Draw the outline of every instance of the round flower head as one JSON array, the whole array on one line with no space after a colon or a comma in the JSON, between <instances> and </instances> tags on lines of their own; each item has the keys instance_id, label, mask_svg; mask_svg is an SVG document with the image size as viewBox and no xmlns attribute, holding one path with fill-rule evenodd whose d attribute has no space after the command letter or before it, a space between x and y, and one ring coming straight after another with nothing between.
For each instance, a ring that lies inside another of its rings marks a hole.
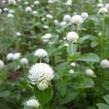
<instances>
[{"instance_id":1,"label":"round flower head","mask_svg":"<svg viewBox=\"0 0 109 109\"><path fill-rule=\"evenodd\" d=\"M14 15L10 13L6 16L9 18L13 18L14 16Z\"/></svg>"},{"instance_id":2,"label":"round flower head","mask_svg":"<svg viewBox=\"0 0 109 109\"><path fill-rule=\"evenodd\" d=\"M13 55L13 53L9 53L9 55L8 53L6 59L9 60L13 60L14 53Z\"/></svg>"},{"instance_id":3,"label":"round flower head","mask_svg":"<svg viewBox=\"0 0 109 109\"><path fill-rule=\"evenodd\" d=\"M63 21L64 20L66 22L70 22L71 20L71 16L69 15L64 15Z\"/></svg>"},{"instance_id":4,"label":"round flower head","mask_svg":"<svg viewBox=\"0 0 109 109\"><path fill-rule=\"evenodd\" d=\"M47 14L46 17L50 19L53 19L53 16L51 14Z\"/></svg>"},{"instance_id":5,"label":"round flower head","mask_svg":"<svg viewBox=\"0 0 109 109\"><path fill-rule=\"evenodd\" d=\"M28 7L25 8L25 12L32 12L32 8L28 6Z\"/></svg>"},{"instance_id":6,"label":"round flower head","mask_svg":"<svg viewBox=\"0 0 109 109\"><path fill-rule=\"evenodd\" d=\"M72 0L67 0L66 5L71 6L72 4Z\"/></svg>"},{"instance_id":7,"label":"round flower head","mask_svg":"<svg viewBox=\"0 0 109 109\"><path fill-rule=\"evenodd\" d=\"M37 63L30 68L28 77L31 83L35 84L39 84L41 81L45 81L44 80L49 82L50 81L54 78L54 71L53 70L48 64L44 63Z\"/></svg>"},{"instance_id":8,"label":"round flower head","mask_svg":"<svg viewBox=\"0 0 109 109\"><path fill-rule=\"evenodd\" d=\"M74 70L70 69L69 72L70 74L74 74Z\"/></svg>"},{"instance_id":9,"label":"round flower head","mask_svg":"<svg viewBox=\"0 0 109 109\"><path fill-rule=\"evenodd\" d=\"M60 24L60 26L64 27L65 26L68 24L64 21L63 20Z\"/></svg>"},{"instance_id":10,"label":"round flower head","mask_svg":"<svg viewBox=\"0 0 109 109\"><path fill-rule=\"evenodd\" d=\"M76 63L74 62L73 61L70 65L72 66L70 67L76 67Z\"/></svg>"},{"instance_id":11,"label":"round flower head","mask_svg":"<svg viewBox=\"0 0 109 109\"><path fill-rule=\"evenodd\" d=\"M66 39L68 40L66 41L73 42L77 42L77 41L79 38L78 34L75 32L70 32L68 33L67 34Z\"/></svg>"},{"instance_id":12,"label":"round flower head","mask_svg":"<svg viewBox=\"0 0 109 109\"><path fill-rule=\"evenodd\" d=\"M1 59L0 61L0 69L1 71L4 67L4 63Z\"/></svg>"},{"instance_id":13,"label":"round flower head","mask_svg":"<svg viewBox=\"0 0 109 109\"><path fill-rule=\"evenodd\" d=\"M28 59L26 58L22 58L20 61L20 63L24 65L28 64Z\"/></svg>"},{"instance_id":14,"label":"round flower head","mask_svg":"<svg viewBox=\"0 0 109 109\"><path fill-rule=\"evenodd\" d=\"M105 6L109 12L109 3L105 5Z\"/></svg>"},{"instance_id":15,"label":"round flower head","mask_svg":"<svg viewBox=\"0 0 109 109\"><path fill-rule=\"evenodd\" d=\"M56 26L59 25L59 21L58 20L54 20L54 23Z\"/></svg>"},{"instance_id":16,"label":"round flower head","mask_svg":"<svg viewBox=\"0 0 109 109\"><path fill-rule=\"evenodd\" d=\"M22 35L21 34L20 32L16 32L16 36L18 37Z\"/></svg>"},{"instance_id":17,"label":"round flower head","mask_svg":"<svg viewBox=\"0 0 109 109\"><path fill-rule=\"evenodd\" d=\"M103 68L109 68L109 60L105 59L101 61L100 66Z\"/></svg>"},{"instance_id":18,"label":"round flower head","mask_svg":"<svg viewBox=\"0 0 109 109\"><path fill-rule=\"evenodd\" d=\"M94 77L94 71L91 69L86 69L85 73L87 76Z\"/></svg>"},{"instance_id":19,"label":"round flower head","mask_svg":"<svg viewBox=\"0 0 109 109\"><path fill-rule=\"evenodd\" d=\"M101 7L98 13L99 14L104 14L108 13L108 9L106 7L102 7L102 9Z\"/></svg>"},{"instance_id":20,"label":"round flower head","mask_svg":"<svg viewBox=\"0 0 109 109\"><path fill-rule=\"evenodd\" d=\"M88 13L87 12L83 12L81 15L84 20L86 20L88 17Z\"/></svg>"},{"instance_id":21,"label":"round flower head","mask_svg":"<svg viewBox=\"0 0 109 109\"><path fill-rule=\"evenodd\" d=\"M42 49L37 49L34 54L34 56L36 56L40 58L43 58L48 56L48 54L46 50Z\"/></svg>"},{"instance_id":22,"label":"round flower head","mask_svg":"<svg viewBox=\"0 0 109 109\"><path fill-rule=\"evenodd\" d=\"M8 0L8 4L11 5L16 5L17 4L16 0Z\"/></svg>"},{"instance_id":23,"label":"round flower head","mask_svg":"<svg viewBox=\"0 0 109 109\"><path fill-rule=\"evenodd\" d=\"M80 25L81 24L84 22L83 18L79 15L75 15L71 18L71 22L74 24Z\"/></svg>"},{"instance_id":24,"label":"round flower head","mask_svg":"<svg viewBox=\"0 0 109 109\"><path fill-rule=\"evenodd\" d=\"M30 107L34 107L38 108L40 105L37 99L32 98L30 99L25 102L25 106Z\"/></svg>"},{"instance_id":25,"label":"round flower head","mask_svg":"<svg viewBox=\"0 0 109 109\"><path fill-rule=\"evenodd\" d=\"M38 5L40 2L36 0L35 2L34 0L34 5Z\"/></svg>"},{"instance_id":26,"label":"round flower head","mask_svg":"<svg viewBox=\"0 0 109 109\"><path fill-rule=\"evenodd\" d=\"M14 60L16 60L20 58L21 57L21 53L17 53L19 52L15 53L14 52L13 59Z\"/></svg>"},{"instance_id":27,"label":"round flower head","mask_svg":"<svg viewBox=\"0 0 109 109\"><path fill-rule=\"evenodd\" d=\"M96 5L98 6L96 7L102 8L104 5L102 3L100 3Z\"/></svg>"},{"instance_id":28,"label":"round flower head","mask_svg":"<svg viewBox=\"0 0 109 109\"><path fill-rule=\"evenodd\" d=\"M32 11L32 15L35 16L37 16L38 12L36 11Z\"/></svg>"},{"instance_id":29,"label":"round flower head","mask_svg":"<svg viewBox=\"0 0 109 109\"><path fill-rule=\"evenodd\" d=\"M48 88L48 84L49 84L47 80L43 80L37 84L38 89L40 90L44 90Z\"/></svg>"},{"instance_id":30,"label":"round flower head","mask_svg":"<svg viewBox=\"0 0 109 109\"><path fill-rule=\"evenodd\" d=\"M42 40L44 43L48 43L50 39L52 36L52 35L48 33L46 34L43 36L42 35Z\"/></svg>"}]
</instances>

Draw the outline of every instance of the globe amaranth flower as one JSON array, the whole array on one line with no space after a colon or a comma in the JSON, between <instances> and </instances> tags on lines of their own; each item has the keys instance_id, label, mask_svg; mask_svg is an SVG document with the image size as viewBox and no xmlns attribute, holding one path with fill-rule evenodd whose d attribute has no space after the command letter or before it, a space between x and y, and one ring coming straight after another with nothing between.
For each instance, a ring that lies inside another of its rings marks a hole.
<instances>
[{"instance_id":1,"label":"globe amaranth flower","mask_svg":"<svg viewBox=\"0 0 109 109\"><path fill-rule=\"evenodd\" d=\"M22 58L20 61L21 64L26 65L29 63L27 58Z\"/></svg>"},{"instance_id":2,"label":"globe amaranth flower","mask_svg":"<svg viewBox=\"0 0 109 109\"><path fill-rule=\"evenodd\" d=\"M66 36L67 41L75 43L74 42L76 43L79 38L78 34L77 33L72 31L73 32L68 32Z\"/></svg>"},{"instance_id":3,"label":"globe amaranth flower","mask_svg":"<svg viewBox=\"0 0 109 109\"><path fill-rule=\"evenodd\" d=\"M70 22L71 20L71 16L69 15L64 15L63 20L66 22Z\"/></svg>"},{"instance_id":4,"label":"globe amaranth flower","mask_svg":"<svg viewBox=\"0 0 109 109\"><path fill-rule=\"evenodd\" d=\"M109 60L105 59L103 59L100 64L101 67L104 68L109 68Z\"/></svg>"},{"instance_id":5,"label":"globe amaranth flower","mask_svg":"<svg viewBox=\"0 0 109 109\"><path fill-rule=\"evenodd\" d=\"M85 73L87 76L94 77L95 75L93 70L91 69L86 69Z\"/></svg>"},{"instance_id":6,"label":"globe amaranth flower","mask_svg":"<svg viewBox=\"0 0 109 109\"><path fill-rule=\"evenodd\" d=\"M82 18L85 20L87 19L89 15L88 14L87 12L82 12L84 13L81 13Z\"/></svg>"},{"instance_id":7,"label":"globe amaranth flower","mask_svg":"<svg viewBox=\"0 0 109 109\"><path fill-rule=\"evenodd\" d=\"M5 64L4 63L1 59L0 62L0 70L2 70L3 69Z\"/></svg>"},{"instance_id":8,"label":"globe amaranth flower","mask_svg":"<svg viewBox=\"0 0 109 109\"><path fill-rule=\"evenodd\" d=\"M102 7L102 9L101 7L97 14L107 14L108 13L108 9L106 7Z\"/></svg>"},{"instance_id":9,"label":"globe amaranth flower","mask_svg":"<svg viewBox=\"0 0 109 109\"><path fill-rule=\"evenodd\" d=\"M40 58L43 58L48 56L48 54L46 50L39 48L41 49L37 49L34 54L34 56L36 56Z\"/></svg>"},{"instance_id":10,"label":"globe amaranth flower","mask_svg":"<svg viewBox=\"0 0 109 109\"><path fill-rule=\"evenodd\" d=\"M41 40L42 38L43 43L48 43L50 39L52 36L50 33L45 34L44 36L42 36Z\"/></svg>"},{"instance_id":11,"label":"globe amaranth flower","mask_svg":"<svg viewBox=\"0 0 109 109\"><path fill-rule=\"evenodd\" d=\"M25 106L30 107L38 108L40 105L38 100L33 98L32 98L28 100L24 103Z\"/></svg>"},{"instance_id":12,"label":"globe amaranth flower","mask_svg":"<svg viewBox=\"0 0 109 109\"><path fill-rule=\"evenodd\" d=\"M44 63L37 63L30 68L28 77L30 81L32 84L36 84L38 87L39 88L41 89L39 90L43 89L43 90L47 88L49 83L54 77L54 71L53 70L48 64Z\"/></svg>"},{"instance_id":13,"label":"globe amaranth flower","mask_svg":"<svg viewBox=\"0 0 109 109\"><path fill-rule=\"evenodd\" d=\"M81 24L85 21L84 20L80 15L75 15L71 18L71 22L74 24L80 25Z\"/></svg>"}]
</instances>

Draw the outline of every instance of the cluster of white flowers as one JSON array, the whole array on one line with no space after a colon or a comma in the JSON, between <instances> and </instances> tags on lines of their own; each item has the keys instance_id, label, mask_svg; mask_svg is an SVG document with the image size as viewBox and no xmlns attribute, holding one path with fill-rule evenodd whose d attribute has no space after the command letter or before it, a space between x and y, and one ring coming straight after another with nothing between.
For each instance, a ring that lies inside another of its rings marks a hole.
<instances>
[{"instance_id":1,"label":"cluster of white flowers","mask_svg":"<svg viewBox=\"0 0 109 109\"><path fill-rule=\"evenodd\" d=\"M30 107L38 108L40 105L38 100L33 98L32 98L28 100L23 104L26 106L32 108Z\"/></svg>"},{"instance_id":2,"label":"cluster of white flowers","mask_svg":"<svg viewBox=\"0 0 109 109\"><path fill-rule=\"evenodd\" d=\"M46 50L40 48L38 49L34 52L34 56L36 56L40 58L43 58L48 56L48 54Z\"/></svg>"},{"instance_id":3,"label":"cluster of white flowers","mask_svg":"<svg viewBox=\"0 0 109 109\"><path fill-rule=\"evenodd\" d=\"M103 59L100 64L101 67L104 68L109 68L109 60L105 59Z\"/></svg>"},{"instance_id":4,"label":"cluster of white flowers","mask_svg":"<svg viewBox=\"0 0 109 109\"><path fill-rule=\"evenodd\" d=\"M54 77L54 71L53 70L48 64L44 63L35 63L37 64L33 65L29 71L29 73L28 77L32 84L36 84L39 89L39 90L43 90L47 88L49 83Z\"/></svg>"},{"instance_id":5,"label":"cluster of white flowers","mask_svg":"<svg viewBox=\"0 0 109 109\"><path fill-rule=\"evenodd\" d=\"M11 53L7 54L7 60L17 60L21 57L21 53L17 52L15 53Z\"/></svg>"},{"instance_id":6,"label":"cluster of white flowers","mask_svg":"<svg viewBox=\"0 0 109 109\"><path fill-rule=\"evenodd\" d=\"M74 43L76 43L79 38L78 34L77 33L72 31L73 32L68 32L66 36L67 41Z\"/></svg>"},{"instance_id":7,"label":"cluster of white flowers","mask_svg":"<svg viewBox=\"0 0 109 109\"><path fill-rule=\"evenodd\" d=\"M72 0L67 0L67 3L66 1L65 5L70 6L72 5Z\"/></svg>"},{"instance_id":8,"label":"cluster of white flowers","mask_svg":"<svg viewBox=\"0 0 109 109\"><path fill-rule=\"evenodd\" d=\"M5 64L4 63L1 59L0 62L0 70L2 70L3 69Z\"/></svg>"}]
</instances>

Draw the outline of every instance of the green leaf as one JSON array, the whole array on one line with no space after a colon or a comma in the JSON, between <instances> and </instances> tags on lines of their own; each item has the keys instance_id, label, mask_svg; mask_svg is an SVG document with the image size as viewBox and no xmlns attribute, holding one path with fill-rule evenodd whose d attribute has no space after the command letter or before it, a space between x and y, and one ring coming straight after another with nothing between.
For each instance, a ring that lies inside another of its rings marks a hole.
<instances>
[{"instance_id":1,"label":"green leaf","mask_svg":"<svg viewBox=\"0 0 109 109\"><path fill-rule=\"evenodd\" d=\"M109 94L104 96L103 95L103 99L107 102L105 103L109 104Z\"/></svg>"},{"instance_id":2,"label":"green leaf","mask_svg":"<svg viewBox=\"0 0 109 109\"><path fill-rule=\"evenodd\" d=\"M99 109L109 109L109 105L103 103L99 103L97 104L98 108Z\"/></svg>"},{"instance_id":3,"label":"green leaf","mask_svg":"<svg viewBox=\"0 0 109 109\"><path fill-rule=\"evenodd\" d=\"M43 91L39 90L36 88L34 88L34 91L36 96L41 104L44 105L46 104L52 99L53 95L53 91L51 87L49 87L49 88Z\"/></svg>"},{"instance_id":4,"label":"green leaf","mask_svg":"<svg viewBox=\"0 0 109 109\"><path fill-rule=\"evenodd\" d=\"M93 53L86 53L88 54L84 54L80 56L77 60L79 61L90 62L98 63L100 60L99 56Z\"/></svg>"}]
</instances>

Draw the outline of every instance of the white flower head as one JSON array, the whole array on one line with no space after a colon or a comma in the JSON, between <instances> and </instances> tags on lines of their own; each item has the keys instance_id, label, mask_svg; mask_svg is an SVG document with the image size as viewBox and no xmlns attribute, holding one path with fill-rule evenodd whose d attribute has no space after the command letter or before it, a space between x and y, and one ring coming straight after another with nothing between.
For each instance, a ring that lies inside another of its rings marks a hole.
<instances>
[{"instance_id":1,"label":"white flower head","mask_svg":"<svg viewBox=\"0 0 109 109\"><path fill-rule=\"evenodd\" d=\"M34 0L34 5L38 5L40 2L37 0L35 2Z\"/></svg>"},{"instance_id":2,"label":"white flower head","mask_svg":"<svg viewBox=\"0 0 109 109\"><path fill-rule=\"evenodd\" d=\"M85 74L90 77L94 77L95 75L93 70L91 69L86 69Z\"/></svg>"},{"instance_id":3,"label":"white flower head","mask_svg":"<svg viewBox=\"0 0 109 109\"><path fill-rule=\"evenodd\" d=\"M30 99L25 102L25 106L30 107L34 107L38 108L40 105L38 100L33 98Z\"/></svg>"},{"instance_id":4,"label":"white flower head","mask_svg":"<svg viewBox=\"0 0 109 109\"><path fill-rule=\"evenodd\" d=\"M71 16L69 15L64 15L63 21L64 20L66 22L70 22L71 20Z\"/></svg>"},{"instance_id":5,"label":"white flower head","mask_svg":"<svg viewBox=\"0 0 109 109\"><path fill-rule=\"evenodd\" d=\"M4 63L1 59L0 62L0 70L2 70L3 69L5 64Z\"/></svg>"},{"instance_id":6,"label":"white flower head","mask_svg":"<svg viewBox=\"0 0 109 109\"><path fill-rule=\"evenodd\" d=\"M47 14L46 17L50 19L53 19L53 16L51 14Z\"/></svg>"},{"instance_id":7,"label":"white flower head","mask_svg":"<svg viewBox=\"0 0 109 109\"><path fill-rule=\"evenodd\" d=\"M56 26L59 25L59 21L58 20L54 20L54 23Z\"/></svg>"},{"instance_id":8,"label":"white flower head","mask_svg":"<svg viewBox=\"0 0 109 109\"><path fill-rule=\"evenodd\" d=\"M10 13L6 16L9 18L13 18L14 16L14 15Z\"/></svg>"},{"instance_id":9,"label":"white flower head","mask_svg":"<svg viewBox=\"0 0 109 109\"><path fill-rule=\"evenodd\" d=\"M88 13L86 12L82 12L84 13L81 13L82 18L85 20L88 18Z\"/></svg>"},{"instance_id":10,"label":"white flower head","mask_svg":"<svg viewBox=\"0 0 109 109\"><path fill-rule=\"evenodd\" d=\"M74 24L80 25L81 24L84 22L83 18L79 15L75 15L71 18L71 22Z\"/></svg>"},{"instance_id":11,"label":"white flower head","mask_svg":"<svg viewBox=\"0 0 109 109\"><path fill-rule=\"evenodd\" d=\"M20 61L21 64L26 65L29 63L27 58L22 58Z\"/></svg>"},{"instance_id":12,"label":"white flower head","mask_svg":"<svg viewBox=\"0 0 109 109\"><path fill-rule=\"evenodd\" d=\"M76 63L74 62L73 61L70 65L72 66L70 67L76 67Z\"/></svg>"},{"instance_id":13,"label":"white flower head","mask_svg":"<svg viewBox=\"0 0 109 109\"><path fill-rule=\"evenodd\" d=\"M35 16L37 16L38 12L36 11L32 11L32 15Z\"/></svg>"},{"instance_id":14,"label":"white flower head","mask_svg":"<svg viewBox=\"0 0 109 109\"><path fill-rule=\"evenodd\" d=\"M18 37L22 35L21 34L20 32L16 32L16 36Z\"/></svg>"},{"instance_id":15,"label":"white flower head","mask_svg":"<svg viewBox=\"0 0 109 109\"><path fill-rule=\"evenodd\" d=\"M11 5L16 5L17 4L16 0L8 0L8 4Z\"/></svg>"},{"instance_id":16,"label":"white flower head","mask_svg":"<svg viewBox=\"0 0 109 109\"><path fill-rule=\"evenodd\" d=\"M109 3L105 5L105 6L109 12Z\"/></svg>"},{"instance_id":17,"label":"white flower head","mask_svg":"<svg viewBox=\"0 0 109 109\"><path fill-rule=\"evenodd\" d=\"M108 13L108 9L106 7L102 7L102 9L101 7L97 14L107 14Z\"/></svg>"},{"instance_id":18,"label":"white flower head","mask_svg":"<svg viewBox=\"0 0 109 109\"><path fill-rule=\"evenodd\" d=\"M75 73L74 70L70 69L69 72L70 74L74 74Z\"/></svg>"},{"instance_id":19,"label":"white flower head","mask_svg":"<svg viewBox=\"0 0 109 109\"><path fill-rule=\"evenodd\" d=\"M67 2L65 4L69 6L73 5L72 4L72 0L67 0Z\"/></svg>"},{"instance_id":20,"label":"white flower head","mask_svg":"<svg viewBox=\"0 0 109 109\"><path fill-rule=\"evenodd\" d=\"M48 0L48 3L54 3L60 0Z\"/></svg>"},{"instance_id":21,"label":"white flower head","mask_svg":"<svg viewBox=\"0 0 109 109\"><path fill-rule=\"evenodd\" d=\"M37 49L34 54L34 56L36 56L40 58L43 58L48 56L48 54L46 50L39 48L41 49Z\"/></svg>"},{"instance_id":22,"label":"white flower head","mask_svg":"<svg viewBox=\"0 0 109 109\"><path fill-rule=\"evenodd\" d=\"M14 53L13 58L13 60L17 60L21 57L21 53L17 52L18 53Z\"/></svg>"},{"instance_id":23,"label":"white flower head","mask_svg":"<svg viewBox=\"0 0 109 109\"><path fill-rule=\"evenodd\" d=\"M32 12L32 8L29 6L28 5L25 9L25 12Z\"/></svg>"},{"instance_id":24,"label":"white flower head","mask_svg":"<svg viewBox=\"0 0 109 109\"><path fill-rule=\"evenodd\" d=\"M43 80L37 84L38 89L40 90L44 90L48 88L49 84L50 83L46 80Z\"/></svg>"},{"instance_id":25,"label":"white flower head","mask_svg":"<svg viewBox=\"0 0 109 109\"><path fill-rule=\"evenodd\" d=\"M63 20L60 24L61 27L63 27L67 25L68 24L64 21Z\"/></svg>"},{"instance_id":26,"label":"white flower head","mask_svg":"<svg viewBox=\"0 0 109 109\"><path fill-rule=\"evenodd\" d=\"M28 77L31 83L33 84L37 84L39 88L40 87L41 87L43 82L46 81L50 82L54 77L54 71L53 70L48 64L44 63L37 63L30 68ZM45 84L44 82L44 86L45 88ZM44 81L41 83L39 82Z\"/></svg>"},{"instance_id":27,"label":"white flower head","mask_svg":"<svg viewBox=\"0 0 109 109\"><path fill-rule=\"evenodd\" d=\"M75 32L68 32L66 37L67 41L75 43L73 42L77 42L77 41L79 38L78 34Z\"/></svg>"},{"instance_id":28,"label":"white flower head","mask_svg":"<svg viewBox=\"0 0 109 109\"><path fill-rule=\"evenodd\" d=\"M100 64L101 67L104 68L109 68L109 60L105 59L103 59Z\"/></svg>"},{"instance_id":29,"label":"white flower head","mask_svg":"<svg viewBox=\"0 0 109 109\"><path fill-rule=\"evenodd\" d=\"M100 3L96 5L98 6L97 7L101 8L105 5L101 3Z\"/></svg>"},{"instance_id":30,"label":"white flower head","mask_svg":"<svg viewBox=\"0 0 109 109\"><path fill-rule=\"evenodd\" d=\"M14 54L13 53L9 53L9 55L8 53L6 59L9 60L13 60Z\"/></svg>"}]
</instances>

